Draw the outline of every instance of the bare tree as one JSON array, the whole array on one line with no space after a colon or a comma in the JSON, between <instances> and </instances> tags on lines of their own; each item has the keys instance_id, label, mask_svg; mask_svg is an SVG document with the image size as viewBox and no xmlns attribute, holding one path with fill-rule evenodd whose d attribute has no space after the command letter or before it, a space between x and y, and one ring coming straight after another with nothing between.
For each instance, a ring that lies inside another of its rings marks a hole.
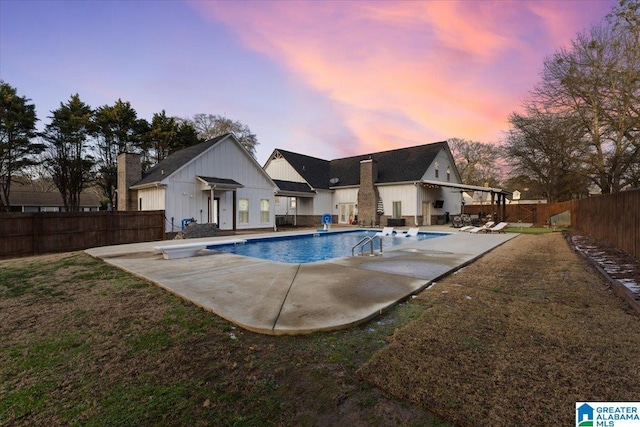
<instances>
[{"instance_id":1,"label":"bare tree","mask_svg":"<svg viewBox=\"0 0 640 427\"><path fill-rule=\"evenodd\" d=\"M257 136L251 132L248 126L238 121L233 120L223 116L208 114L195 114L192 119L185 119L186 122L190 122L195 129L200 139L207 140L228 133L232 133L249 153L255 157L256 146L258 145Z\"/></svg>"},{"instance_id":2,"label":"bare tree","mask_svg":"<svg viewBox=\"0 0 640 427\"><path fill-rule=\"evenodd\" d=\"M55 183L53 182L47 163L47 156L44 152L31 156L32 163L24 167L22 172L19 176L19 179L22 183L30 185L33 191L38 192L49 192L56 189ZM44 143L40 144L45 147Z\"/></svg>"},{"instance_id":3,"label":"bare tree","mask_svg":"<svg viewBox=\"0 0 640 427\"><path fill-rule=\"evenodd\" d=\"M465 184L482 186L486 184L496 187L501 180L501 169L499 164L500 154L500 150L493 145L484 143L456 138L452 138L448 142L458 170L461 176L462 182Z\"/></svg>"},{"instance_id":4,"label":"bare tree","mask_svg":"<svg viewBox=\"0 0 640 427\"><path fill-rule=\"evenodd\" d=\"M578 161L582 144L583 131L578 120L574 116L540 111L532 106L528 106L526 115L514 113L510 116L509 120L512 127L508 135L503 149L505 158L509 159L512 169L510 173L511 177L528 177L550 202L566 200L585 194L587 190L587 184L586 175L582 169L582 163Z\"/></svg>"},{"instance_id":5,"label":"bare tree","mask_svg":"<svg viewBox=\"0 0 640 427\"><path fill-rule=\"evenodd\" d=\"M549 112L569 114L577 118L582 127L585 136L580 156L592 181L605 193L617 192L629 184L630 172L640 159L640 117L639 113L640 97L640 48L639 37L640 27L637 16L638 0L628 2L623 0L607 22L592 26L591 30L579 34L569 47L561 49L545 60L542 81L533 91L533 101Z\"/></svg>"}]
</instances>

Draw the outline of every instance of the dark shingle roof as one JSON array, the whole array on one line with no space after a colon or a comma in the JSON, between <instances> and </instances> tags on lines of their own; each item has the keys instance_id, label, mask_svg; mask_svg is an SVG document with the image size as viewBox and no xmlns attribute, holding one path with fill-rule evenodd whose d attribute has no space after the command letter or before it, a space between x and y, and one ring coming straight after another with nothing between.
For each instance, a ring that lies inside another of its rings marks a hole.
<instances>
[{"instance_id":1,"label":"dark shingle roof","mask_svg":"<svg viewBox=\"0 0 640 427\"><path fill-rule=\"evenodd\" d=\"M274 182L282 192L286 192L309 193L314 193L307 183L294 182L290 181L277 180L273 180Z\"/></svg>"},{"instance_id":2,"label":"dark shingle roof","mask_svg":"<svg viewBox=\"0 0 640 427\"><path fill-rule=\"evenodd\" d=\"M29 206L52 207L63 207L64 205L60 192L55 189L48 191L34 191L30 186L18 184L14 182L11 187L11 191L9 200L11 206ZM87 188L80 193L79 207L97 207L101 206L100 197L97 192Z\"/></svg>"},{"instance_id":3,"label":"dark shingle roof","mask_svg":"<svg viewBox=\"0 0 640 427\"><path fill-rule=\"evenodd\" d=\"M210 185L217 185L230 186L243 187L243 185L232 179L212 177L196 176Z\"/></svg>"},{"instance_id":4,"label":"dark shingle roof","mask_svg":"<svg viewBox=\"0 0 640 427\"><path fill-rule=\"evenodd\" d=\"M158 164L143 174L143 178L135 184L135 186L159 182L178 170L197 156L210 148L230 134L225 134L209 140L186 148L178 151L170 155Z\"/></svg>"},{"instance_id":5,"label":"dark shingle roof","mask_svg":"<svg viewBox=\"0 0 640 427\"><path fill-rule=\"evenodd\" d=\"M378 170L378 176L377 183L407 182L420 180L440 151L446 146L446 142L435 143L386 151L340 159L331 161L330 176L339 180L335 186L359 185L360 179L360 164L362 160L372 159L377 162Z\"/></svg>"},{"instance_id":6,"label":"dark shingle roof","mask_svg":"<svg viewBox=\"0 0 640 427\"><path fill-rule=\"evenodd\" d=\"M313 188L324 189L329 189L329 161L308 156L279 149L277 150L287 161Z\"/></svg>"},{"instance_id":7,"label":"dark shingle roof","mask_svg":"<svg viewBox=\"0 0 640 427\"><path fill-rule=\"evenodd\" d=\"M446 141L386 151L327 161L308 156L279 149L276 149L313 188L322 189L345 186L359 185L360 177L360 162L370 158L378 162L378 176L377 183L385 183L417 181L421 179L440 151L447 146ZM329 183L334 178L339 179L336 184Z\"/></svg>"}]
</instances>

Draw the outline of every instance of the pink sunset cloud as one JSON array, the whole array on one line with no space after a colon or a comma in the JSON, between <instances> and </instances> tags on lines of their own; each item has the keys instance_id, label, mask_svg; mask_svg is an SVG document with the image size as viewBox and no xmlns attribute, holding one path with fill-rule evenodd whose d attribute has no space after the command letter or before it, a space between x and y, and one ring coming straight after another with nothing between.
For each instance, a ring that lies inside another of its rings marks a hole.
<instances>
[{"instance_id":1,"label":"pink sunset cloud","mask_svg":"<svg viewBox=\"0 0 640 427\"><path fill-rule=\"evenodd\" d=\"M353 154L394 148L456 137L495 143L506 128L508 115L517 109L537 80L544 56L550 54L575 35L577 22L585 22L574 5L559 7L557 2L487 1L430 1L426 2L196 2L195 7L208 18L224 24L248 49L258 52L281 66L296 81L309 87L333 103L342 123L357 140L349 149ZM586 9L595 4L586 1Z\"/></svg>"}]
</instances>

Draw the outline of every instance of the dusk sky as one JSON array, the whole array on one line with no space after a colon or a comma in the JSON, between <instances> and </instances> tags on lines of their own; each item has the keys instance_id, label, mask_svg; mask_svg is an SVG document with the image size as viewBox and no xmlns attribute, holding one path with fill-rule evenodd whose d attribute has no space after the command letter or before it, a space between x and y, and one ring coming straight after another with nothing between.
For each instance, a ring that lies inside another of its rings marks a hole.
<instances>
[{"instance_id":1,"label":"dusk sky","mask_svg":"<svg viewBox=\"0 0 640 427\"><path fill-rule=\"evenodd\" d=\"M508 127L507 116L518 108L539 79L544 58L570 42L578 32L603 19L618 2L613 0L539 1L190 1L74 1L0 0L0 78L35 103L40 129L49 122L49 113L76 93L93 108L114 103L118 98L130 102L140 118L150 119L164 108L169 116L190 117L198 113L220 114L247 124L258 137L257 158L261 166L276 147L329 160L337 158L440 141L455 137L489 143L499 143Z\"/></svg>"}]
</instances>

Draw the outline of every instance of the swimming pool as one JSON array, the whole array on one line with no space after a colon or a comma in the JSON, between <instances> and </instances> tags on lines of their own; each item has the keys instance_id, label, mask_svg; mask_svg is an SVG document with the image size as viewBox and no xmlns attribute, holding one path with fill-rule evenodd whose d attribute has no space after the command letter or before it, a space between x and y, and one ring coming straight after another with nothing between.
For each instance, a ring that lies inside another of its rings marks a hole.
<instances>
[{"instance_id":1,"label":"swimming pool","mask_svg":"<svg viewBox=\"0 0 640 427\"><path fill-rule=\"evenodd\" d=\"M352 247L366 236L373 236L378 230L353 230L348 231L327 232L248 239L244 244L226 244L209 246L207 249L274 261L288 263L311 263L340 257L351 256ZM407 237L398 234L382 237L383 251L391 247L412 242L434 238L446 235L446 233L419 232L417 236ZM379 250L379 245L376 239L374 249Z\"/></svg>"}]
</instances>

